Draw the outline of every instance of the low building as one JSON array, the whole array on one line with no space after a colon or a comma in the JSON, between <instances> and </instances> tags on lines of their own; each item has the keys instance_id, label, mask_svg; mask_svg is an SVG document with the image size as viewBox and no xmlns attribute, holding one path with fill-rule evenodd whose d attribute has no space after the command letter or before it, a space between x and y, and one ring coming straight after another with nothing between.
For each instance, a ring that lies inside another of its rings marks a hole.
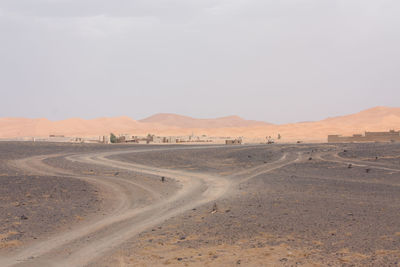
<instances>
[{"instance_id":1,"label":"low building","mask_svg":"<svg viewBox=\"0 0 400 267\"><path fill-rule=\"evenodd\" d=\"M364 135L360 134L355 134L351 136L332 135L328 135L328 143L333 143L354 142L400 142L400 131L397 131L391 130L387 132L365 132L365 134Z\"/></svg>"},{"instance_id":2,"label":"low building","mask_svg":"<svg viewBox=\"0 0 400 267\"><path fill-rule=\"evenodd\" d=\"M238 145L242 144L242 140L240 139L232 139L234 140L230 139L232 140L225 140L225 144L228 145Z\"/></svg>"}]
</instances>

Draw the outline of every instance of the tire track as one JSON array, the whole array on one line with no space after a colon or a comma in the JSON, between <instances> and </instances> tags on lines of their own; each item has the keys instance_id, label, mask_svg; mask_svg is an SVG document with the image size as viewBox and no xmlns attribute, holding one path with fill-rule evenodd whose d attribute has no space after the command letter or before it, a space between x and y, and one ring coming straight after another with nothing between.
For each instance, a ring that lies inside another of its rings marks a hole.
<instances>
[{"instance_id":1,"label":"tire track","mask_svg":"<svg viewBox=\"0 0 400 267\"><path fill-rule=\"evenodd\" d=\"M137 234L166 220L198 206L214 201L230 192L233 186L257 176L277 169L301 159L300 154L286 153L277 161L241 172L234 177L223 177L206 174L159 168L132 163L122 162L108 158L114 155L128 153L137 153L161 150L168 150L168 148L158 149L130 150L72 155L65 156L66 160L76 161L87 164L95 164L158 177L163 176L176 180L180 185L180 189L167 197L160 194L159 190L144 183L116 177L102 176L85 176L74 174L73 172L49 166L42 161L53 156L42 156L29 158L18 161L14 163L20 168L36 174L61 175L72 178L85 180L101 187L114 197L114 208L107 216L78 227L67 232L58 234L45 241L40 242L24 248L7 258L0 258L0 266L84 266L98 259L109 251L114 249ZM148 205L139 207L135 206L136 198L130 192L139 188L145 194L151 196L151 201ZM194 149L192 148L170 148L171 149Z\"/></svg>"}]
</instances>

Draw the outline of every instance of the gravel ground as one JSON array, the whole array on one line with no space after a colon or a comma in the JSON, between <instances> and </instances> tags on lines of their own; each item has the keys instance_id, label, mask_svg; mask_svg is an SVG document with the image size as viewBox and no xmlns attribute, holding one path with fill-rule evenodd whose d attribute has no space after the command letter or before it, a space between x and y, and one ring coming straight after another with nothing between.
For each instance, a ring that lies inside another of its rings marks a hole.
<instances>
[{"instance_id":1,"label":"gravel ground","mask_svg":"<svg viewBox=\"0 0 400 267\"><path fill-rule=\"evenodd\" d=\"M346 158L363 160L380 163L390 164L394 166L400 167L400 143L393 143L389 144L377 143L363 144L359 144L348 144L339 155Z\"/></svg>"},{"instance_id":2,"label":"gravel ground","mask_svg":"<svg viewBox=\"0 0 400 267\"><path fill-rule=\"evenodd\" d=\"M72 223L80 222L90 215L99 212L102 203L102 199L96 188L80 180L61 177L45 176L22 176L4 176L0 177L0 233L1 238L0 243L0 249L11 249L25 242L29 242L45 235L50 234L62 228L67 228Z\"/></svg>"},{"instance_id":3,"label":"gravel ground","mask_svg":"<svg viewBox=\"0 0 400 267\"><path fill-rule=\"evenodd\" d=\"M14 249L50 235L70 228L74 225L85 223L88 219L102 215L108 204L100 189L87 182L69 177L46 175L33 175L18 169L12 161L29 157L43 155L88 153L92 152L141 148L141 146L86 144L77 144L34 142L0 142L0 252L8 252ZM44 159L46 164L78 174L89 177L99 175L114 177L146 180L150 181L155 180L145 176L126 172L122 170L105 168L97 165L73 163L60 156ZM171 179L164 183L164 195L176 187L176 183ZM142 205L148 200L143 196Z\"/></svg>"},{"instance_id":4,"label":"gravel ground","mask_svg":"<svg viewBox=\"0 0 400 267\"><path fill-rule=\"evenodd\" d=\"M265 146L259 147L251 147L232 146L224 148L194 149L167 151L156 151L137 154L137 153L117 155L112 158L128 162L132 162L164 168L207 173L216 173L222 175L231 174L238 170L249 168L277 160L284 154L280 147L276 146L270 146L267 150Z\"/></svg>"},{"instance_id":5,"label":"gravel ground","mask_svg":"<svg viewBox=\"0 0 400 267\"><path fill-rule=\"evenodd\" d=\"M161 266L165 265L214 266L232 266L241 264L247 266L400 266L400 174L372 168L368 174L363 167L354 167L349 169L345 163L328 162L317 159L315 155L322 151L340 152L346 149L359 158L375 154L378 147L381 156L397 154L398 146L369 144L345 144L334 148L329 145L314 145L221 149L218 153L202 151L208 158L212 167L207 171L217 173L228 173L227 166L218 164L229 158L235 170L259 164L264 159L256 156L249 158L250 163L239 163L247 158L243 155L268 155L268 150L279 151L275 159L285 151L300 151L306 153L306 160L294 163L277 170L256 177L238 185L234 193L216 202L218 210L213 213L214 202L168 220L162 225L143 233L123 246L119 251L103 259L101 266ZM180 155L181 151L176 151L170 158L167 153L155 157L154 162L147 156L148 164L167 166L176 161L185 161L174 165L196 171L207 168L207 161L200 160L200 166L197 165L198 151L186 151ZM137 161L136 157L127 157L123 159Z\"/></svg>"},{"instance_id":6,"label":"gravel ground","mask_svg":"<svg viewBox=\"0 0 400 267\"><path fill-rule=\"evenodd\" d=\"M32 156L77 151L84 151L105 148L100 146L68 144L21 142L0 142L0 251L8 251L22 245L64 229L68 229L72 223L80 223L88 217L99 213L103 204L103 199L97 188L81 180L64 177L29 175L9 164L10 161Z\"/></svg>"},{"instance_id":7,"label":"gravel ground","mask_svg":"<svg viewBox=\"0 0 400 267\"><path fill-rule=\"evenodd\" d=\"M306 145L234 146L220 148L194 149L188 147L184 150L156 151L137 154L133 153L115 156L114 159L159 167L220 175L240 181L230 193L214 203L209 203L169 219L163 223L140 234L103 258L92 266L162 266L166 265L191 266L394 266L400 265L400 172L375 167L386 167L400 170L399 158L400 144L373 144ZM30 176L9 168L7 160L36 155L60 153L78 153L119 149L140 149L145 146L121 146L45 144L28 143L21 145L13 143L0 143L0 157L1 209L5 211L0 213L1 244L9 248L42 235L53 232L101 210L102 200L95 188L84 182L64 177ZM85 175L108 175L142 180L151 185L154 177L143 176L121 170L70 162L60 157L46 159L47 164ZM287 155L302 154L301 160L246 180L245 170L271 163ZM346 160L366 160L369 171L364 167L355 165L349 169L347 163L324 160L323 153L333 155L337 153ZM173 181L168 181L163 192L167 194L176 187ZM164 146L146 146L160 149ZM243 177L237 177L237 173L243 173Z\"/></svg>"}]
</instances>

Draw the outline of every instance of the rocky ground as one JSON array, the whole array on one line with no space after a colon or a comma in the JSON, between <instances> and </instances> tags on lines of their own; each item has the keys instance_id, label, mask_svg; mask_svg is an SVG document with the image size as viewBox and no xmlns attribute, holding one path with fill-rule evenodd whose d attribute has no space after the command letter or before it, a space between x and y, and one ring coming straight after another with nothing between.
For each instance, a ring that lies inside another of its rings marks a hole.
<instances>
[{"instance_id":1,"label":"rocky ground","mask_svg":"<svg viewBox=\"0 0 400 267\"><path fill-rule=\"evenodd\" d=\"M9 251L39 238L43 238L63 229L68 229L71 225L83 222L89 217L101 213L101 209L105 205L104 198L100 193L98 188L84 181L61 176L43 175L32 175L14 165L14 160L33 156L60 153L82 153L90 151L100 151L107 148L101 145L68 144L56 143L10 142L0 142L0 251ZM81 171L82 173L91 167L86 166Z\"/></svg>"},{"instance_id":2,"label":"rocky ground","mask_svg":"<svg viewBox=\"0 0 400 267\"><path fill-rule=\"evenodd\" d=\"M22 244L24 242L29 242L45 235L50 234L61 228L66 228L71 223L76 223L83 220L89 215L100 211L102 199L99 195L96 188L82 181L63 177L42 176L16 175L14 176L4 176L0 177L0 249L11 249Z\"/></svg>"},{"instance_id":3,"label":"rocky ground","mask_svg":"<svg viewBox=\"0 0 400 267\"><path fill-rule=\"evenodd\" d=\"M224 149L218 148L211 146L207 149L189 149L181 146L177 150L167 151L155 151L137 154L137 153L112 156L112 158L128 162L132 162L164 168L171 169L178 169L182 170L206 173L224 175L231 174L236 171L246 169L278 160L283 154L283 148L272 146L267 149L255 146L254 147L231 146Z\"/></svg>"},{"instance_id":4,"label":"rocky ground","mask_svg":"<svg viewBox=\"0 0 400 267\"><path fill-rule=\"evenodd\" d=\"M127 149L153 148L159 150L141 153L120 154L110 157L125 162L131 162L158 167L221 176L233 180L233 188L221 198L173 217L164 222L141 233L95 262L91 266L237 266L400 266L400 144L349 144L236 146L212 147L200 149L194 147L173 146L174 150L162 150L167 146L119 146L17 143L0 143L0 221L1 245L5 250L31 241L38 237L63 229L101 212L106 200L98 189L89 183L68 177L24 174L9 166L10 160L37 155L61 153L72 154ZM119 169L69 161L64 156L48 157L44 163L87 177L105 176L140 180L167 195L177 190L173 180L161 184L159 178L126 171ZM280 161L285 158L294 157L288 164L252 176L246 171Z\"/></svg>"},{"instance_id":5,"label":"rocky ground","mask_svg":"<svg viewBox=\"0 0 400 267\"><path fill-rule=\"evenodd\" d=\"M161 266L165 265L202 266L232 266L236 265L253 266L400 266L400 173L377 169L370 165L371 171L367 173L365 167L349 167L347 162L330 162L318 157L319 153L339 153L345 150L348 157L363 159L377 155L381 158L397 156L400 146L396 144L353 144L351 145L314 145L228 148L213 152L188 150L145 155L140 159L133 155L118 155L121 160L144 161L159 166L192 170L229 175L249 166L255 166L269 160L276 160L286 151L297 151L305 153L305 160L291 164L268 173L260 175L238 185L232 194L216 202L217 211L212 203L173 218L158 227L149 230L128 242L117 252L102 260L102 266Z\"/></svg>"}]
</instances>

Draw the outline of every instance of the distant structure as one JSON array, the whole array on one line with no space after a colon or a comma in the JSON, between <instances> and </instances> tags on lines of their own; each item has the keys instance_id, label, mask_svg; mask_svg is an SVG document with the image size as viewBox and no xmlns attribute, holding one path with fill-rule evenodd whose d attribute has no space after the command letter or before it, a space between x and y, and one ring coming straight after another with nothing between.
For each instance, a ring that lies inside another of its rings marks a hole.
<instances>
[{"instance_id":1,"label":"distant structure","mask_svg":"<svg viewBox=\"0 0 400 267\"><path fill-rule=\"evenodd\" d=\"M266 136L267 142L267 144L274 144L275 143L274 139L270 136L268 136L267 138Z\"/></svg>"},{"instance_id":2,"label":"distant structure","mask_svg":"<svg viewBox=\"0 0 400 267\"><path fill-rule=\"evenodd\" d=\"M227 145L238 145L242 144L242 139L234 139L232 140L226 140L225 143Z\"/></svg>"},{"instance_id":3,"label":"distant structure","mask_svg":"<svg viewBox=\"0 0 400 267\"><path fill-rule=\"evenodd\" d=\"M105 144L109 144L110 142L110 136L100 136L99 138L99 142Z\"/></svg>"},{"instance_id":4,"label":"distant structure","mask_svg":"<svg viewBox=\"0 0 400 267\"><path fill-rule=\"evenodd\" d=\"M49 137L52 138L58 138L56 137L61 138L59 137L63 138L66 136L62 135L50 134Z\"/></svg>"},{"instance_id":5,"label":"distant structure","mask_svg":"<svg viewBox=\"0 0 400 267\"><path fill-rule=\"evenodd\" d=\"M328 143L354 142L400 142L400 131L397 131L391 130L387 132L365 132L365 134L364 135L360 134L355 134L352 136L330 135L328 135Z\"/></svg>"}]
</instances>

